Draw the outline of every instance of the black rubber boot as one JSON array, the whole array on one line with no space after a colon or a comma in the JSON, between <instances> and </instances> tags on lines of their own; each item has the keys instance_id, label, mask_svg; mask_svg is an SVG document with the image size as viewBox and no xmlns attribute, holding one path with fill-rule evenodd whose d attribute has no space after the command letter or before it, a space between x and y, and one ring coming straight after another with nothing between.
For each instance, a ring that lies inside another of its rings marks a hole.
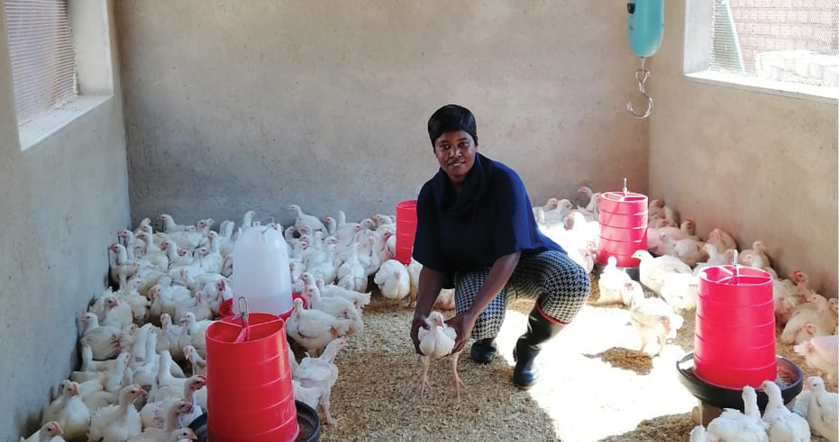
<instances>
[{"instance_id":1,"label":"black rubber boot","mask_svg":"<svg viewBox=\"0 0 839 442\"><path fill-rule=\"evenodd\" d=\"M495 338L485 338L487 339L478 340L473 343L471 349L470 354L473 361L479 364L489 364L494 360L497 350L495 343Z\"/></svg>"},{"instance_id":2,"label":"black rubber boot","mask_svg":"<svg viewBox=\"0 0 839 442\"><path fill-rule=\"evenodd\" d=\"M564 324L557 324L546 318L535 306L528 318L527 332L519 338L514 349L513 356L516 363L513 374L513 382L519 389L526 390L532 387L538 380L539 372L534 360L541 350L541 344L555 337L565 326Z\"/></svg>"}]
</instances>

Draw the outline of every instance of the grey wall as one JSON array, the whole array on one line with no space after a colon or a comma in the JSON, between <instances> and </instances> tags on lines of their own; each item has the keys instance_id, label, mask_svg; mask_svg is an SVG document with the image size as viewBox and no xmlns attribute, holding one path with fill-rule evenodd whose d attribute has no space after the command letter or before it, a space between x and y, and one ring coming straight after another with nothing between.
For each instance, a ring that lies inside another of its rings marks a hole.
<instances>
[{"instance_id":1,"label":"grey wall","mask_svg":"<svg viewBox=\"0 0 839 442\"><path fill-rule=\"evenodd\" d=\"M653 94L657 104L650 122L650 172L651 194L662 196L684 215L694 219L701 236L718 226L732 233L740 245L750 248L753 241L763 239L776 269L787 276L796 268L809 273L814 287L827 296L837 296L837 201L837 104L700 83L687 79L682 73L684 18L684 2L671 2L667 4L665 39L654 66Z\"/></svg>"},{"instance_id":2,"label":"grey wall","mask_svg":"<svg viewBox=\"0 0 839 442\"><path fill-rule=\"evenodd\" d=\"M74 367L77 338L76 316L86 309L88 300L103 289L108 267L107 245L116 238L117 230L129 222L128 185L121 98L118 94L108 102L77 119L37 145L21 152L18 138L5 25L4 8L0 7L0 153L0 289L0 347L3 353L0 363L0 389L3 399L0 404L0 441L18 440L19 435L33 431L42 411L61 380L66 378Z\"/></svg>"},{"instance_id":3,"label":"grey wall","mask_svg":"<svg viewBox=\"0 0 839 442\"><path fill-rule=\"evenodd\" d=\"M118 3L116 13L121 49L133 221L167 211L178 221L191 222L206 216L239 220L248 208L289 221L288 205L295 202L317 215L343 208L353 220L381 211L395 212L394 203L415 196L415 190L437 170L425 127L429 115L441 105L454 102L470 107L477 115L482 152L509 164L521 174L536 205L552 196L573 194L583 180L599 188L618 189L626 175L633 190L647 190L648 123L631 119L623 104L637 88L634 78L635 62L626 42L625 3L594 8L584 2L489 0L476 2L367 0L363 1L318 1L148 0Z\"/></svg>"}]
</instances>

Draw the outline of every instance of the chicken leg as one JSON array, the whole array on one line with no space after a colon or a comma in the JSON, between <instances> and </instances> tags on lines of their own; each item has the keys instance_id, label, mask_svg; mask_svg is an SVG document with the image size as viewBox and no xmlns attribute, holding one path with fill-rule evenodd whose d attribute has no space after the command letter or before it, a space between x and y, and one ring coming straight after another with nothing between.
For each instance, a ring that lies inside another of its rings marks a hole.
<instances>
[{"instance_id":1,"label":"chicken leg","mask_svg":"<svg viewBox=\"0 0 839 442\"><path fill-rule=\"evenodd\" d=\"M658 336L658 341L660 344L658 351L652 356L658 356L663 350L666 342L667 336L667 332L665 331Z\"/></svg>"},{"instance_id":2,"label":"chicken leg","mask_svg":"<svg viewBox=\"0 0 839 442\"><path fill-rule=\"evenodd\" d=\"M327 389L322 395L320 401L320 405L324 413L325 419L325 423L328 425L334 426L338 424L338 420L332 417L330 413L330 391Z\"/></svg>"},{"instance_id":3,"label":"chicken leg","mask_svg":"<svg viewBox=\"0 0 839 442\"><path fill-rule=\"evenodd\" d=\"M642 344L639 350L638 351L638 355L643 355L645 354L645 350L648 344L648 336L644 333L642 332L640 333Z\"/></svg>"},{"instance_id":4,"label":"chicken leg","mask_svg":"<svg viewBox=\"0 0 839 442\"><path fill-rule=\"evenodd\" d=\"M418 389L419 387L421 398L424 394L426 388L430 388L430 384L428 380L428 376L427 375L430 363L430 358L427 356L421 356L423 366L423 370L418 383Z\"/></svg>"},{"instance_id":5,"label":"chicken leg","mask_svg":"<svg viewBox=\"0 0 839 442\"><path fill-rule=\"evenodd\" d=\"M452 380L456 394L456 398L460 398L460 387L466 387L462 381L458 373L457 368L457 363L460 352L456 352L451 355L451 359L452 375L453 379Z\"/></svg>"}]
</instances>

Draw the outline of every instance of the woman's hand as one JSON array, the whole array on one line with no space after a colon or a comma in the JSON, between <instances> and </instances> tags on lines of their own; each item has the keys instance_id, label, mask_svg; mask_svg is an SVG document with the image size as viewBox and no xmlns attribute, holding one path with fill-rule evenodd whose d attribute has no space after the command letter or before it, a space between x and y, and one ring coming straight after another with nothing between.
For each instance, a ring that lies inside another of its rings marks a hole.
<instances>
[{"instance_id":1,"label":"woman's hand","mask_svg":"<svg viewBox=\"0 0 839 442\"><path fill-rule=\"evenodd\" d=\"M419 346L420 341L419 340L418 333L420 328L424 328L428 329L425 316L415 316L412 324L411 333L411 338L414 344L416 353L422 356Z\"/></svg>"},{"instance_id":2,"label":"woman's hand","mask_svg":"<svg viewBox=\"0 0 839 442\"><path fill-rule=\"evenodd\" d=\"M456 333L456 339L455 344L452 350L452 353L460 352L471 336L471 332L475 324L476 318L468 312L466 312L453 317L446 322L447 325L455 329Z\"/></svg>"}]
</instances>

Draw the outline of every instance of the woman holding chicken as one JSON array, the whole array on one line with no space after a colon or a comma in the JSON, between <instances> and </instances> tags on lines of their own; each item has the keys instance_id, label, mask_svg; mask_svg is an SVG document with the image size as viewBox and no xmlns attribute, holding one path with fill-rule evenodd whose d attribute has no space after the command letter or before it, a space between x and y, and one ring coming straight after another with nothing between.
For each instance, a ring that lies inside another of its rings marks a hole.
<instances>
[{"instance_id":1,"label":"woman holding chicken","mask_svg":"<svg viewBox=\"0 0 839 442\"><path fill-rule=\"evenodd\" d=\"M525 390L536 383L539 374L534 362L542 344L557 335L577 314L590 295L590 281L586 270L571 260L560 246L539 232L525 186L517 173L502 163L490 159L477 152L478 140L474 115L466 108L451 104L438 109L428 121L428 132L440 169L421 189L417 204L417 228L412 257L424 266L419 276L418 295L411 335L418 352L418 333L442 288L455 288L456 316L446 322L458 332L453 352L459 352L470 337L475 339L470 352L472 359L479 363L490 363L496 355L495 339L503 323L507 303L520 298L534 299L536 303L529 315L527 330L517 341L513 355L516 360L512 383Z\"/></svg>"}]
</instances>

